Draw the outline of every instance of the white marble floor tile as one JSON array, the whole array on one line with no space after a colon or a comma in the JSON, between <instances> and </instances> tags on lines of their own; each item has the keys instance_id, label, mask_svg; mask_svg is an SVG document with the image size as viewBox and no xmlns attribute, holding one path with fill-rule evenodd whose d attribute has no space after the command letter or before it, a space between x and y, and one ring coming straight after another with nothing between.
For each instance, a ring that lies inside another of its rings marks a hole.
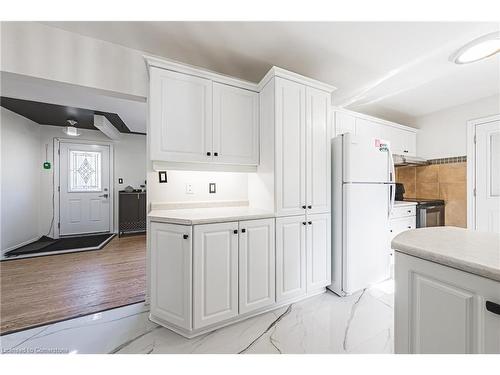
<instances>
[{"instance_id":1,"label":"white marble floor tile","mask_svg":"<svg viewBox=\"0 0 500 375\"><path fill-rule=\"evenodd\" d=\"M146 353L150 354L169 353L246 353L250 354L265 353L273 354L284 353L393 353L393 284L385 282L350 296L341 298L329 292L281 308L192 339L187 339L165 328L159 326L149 321L147 307L142 304L137 304L24 331L0 337L2 352L46 352L51 350L64 353Z\"/></svg>"}]
</instances>

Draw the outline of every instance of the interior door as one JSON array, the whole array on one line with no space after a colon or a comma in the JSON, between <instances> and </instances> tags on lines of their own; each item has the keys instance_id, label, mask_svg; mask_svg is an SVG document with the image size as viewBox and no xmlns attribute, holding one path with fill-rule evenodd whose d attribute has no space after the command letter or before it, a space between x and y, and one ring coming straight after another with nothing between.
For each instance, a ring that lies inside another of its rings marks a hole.
<instances>
[{"instance_id":1,"label":"interior door","mask_svg":"<svg viewBox=\"0 0 500 375\"><path fill-rule=\"evenodd\" d=\"M275 232L274 219L263 219L261 220L255 220L241 221L239 224L240 228L239 233L239 314L247 313L275 303Z\"/></svg>"},{"instance_id":2,"label":"interior door","mask_svg":"<svg viewBox=\"0 0 500 375\"><path fill-rule=\"evenodd\" d=\"M276 140L276 173L275 177L277 194L276 205L277 214L280 216L304 214L306 201L305 173L306 165L305 144L306 140L305 121L305 86L282 78L276 78Z\"/></svg>"},{"instance_id":3,"label":"interior door","mask_svg":"<svg viewBox=\"0 0 500 375\"><path fill-rule=\"evenodd\" d=\"M475 149L476 155L475 162L476 178L476 230L495 232L500 233L500 120L476 125L476 145Z\"/></svg>"},{"instance_id":4,"label":"interior door","mask_svg":"<svg viewBox=\"0 0 500 375\"><path fill-rule=\"evenodd\" d=\"M388 240L388 222L389 184L343 184L343 203L343 251L342 257L343 265L343 290L350 294L365 288L372 284L388 278L390 269L390 246Z\"/></svg>"},{"instance_id":5,"label":"interior door","mask_svg":"<svg viewBox=\"0 0 500 375\"><path fill-rule=\"evenodd\" d=\"M193 299L193 324L195 329L211 325L238 315L238 222L199 225L194 226L193 269L194 294Z\"/></svg>"},{"instance_id":6,"label":"interior door","mask_svg":"<svg viewBox=\"0 0 500 375\"><path fill-rule=\"evenodd\" d=\"M279 302L301 296L306 293L306 227L307 223L304 214L298 216L284 217L276 218L276 301Z\"/></svg>"},{"instance_id":7,"label":"interior door","mask_svg":"<svg viewBox=\"0 0 500 375\"><path fill-rule=\"evenodd\" d=\"M102 232L108 232L112 230L111 204L110 197L112 193L110 189L110 147L105 145L95 145L61 142L60 147L60 194L59 198L60 228L60 236Z\"/></svg>"},{"instance_id":8,"label":"interior door","mask_svg":"<svg viewBox=\"0 0 500 375\"><path fill-rule=\"evenodd\" d=\"M306 154L307 168L306 189L308 213L321 213L330 212L331 188L331 112L330 93L308 87L306 87Z\"/></svg>"},{"instance_id":9,"label":"interior door","mask_svg":"<svg viewBox=\"0 0 500 375\"><path fill-rule=\"evenodd\" d=\"M151 159L156 160L185 162L207 162L212 160L212 81L198 77L157 68L151 68L150 94L150 119Z\"/></svg>"},{"instance_id":10,"label":"interior door","mask_svg":"<svg viewBox=\"0 0 500 375\"><path fill-rule=\"evenodd\" d=\"M213 89L213 161L219 163L226 163L246 165L257 165L259 161L259 98L258 93L244 89L214 82Z\"/></svg>"}]
</instances>

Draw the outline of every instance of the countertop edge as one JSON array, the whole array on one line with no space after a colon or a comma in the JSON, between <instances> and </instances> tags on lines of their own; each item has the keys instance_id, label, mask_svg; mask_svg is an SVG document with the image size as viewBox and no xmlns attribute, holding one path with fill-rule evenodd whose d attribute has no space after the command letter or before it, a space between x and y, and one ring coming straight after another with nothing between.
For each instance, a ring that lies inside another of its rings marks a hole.
<instances>
[{"instance_id":1,"label":"countertop edge","mask_svg":"<svg viewBox=\"0 0 500 375\"><path fill-rule=\"evenodd\" d=\"M487 265L480 264L458 259L440 254L427 250L401 244L396 241L393 241L392 246L395 251L445 266L492 280L500 282L500 274L498 270Z\"/></svg>"},{"instance_id":2,"label":"countertop edge","mask_svg":"<svg viewBox=\"0 0 500 375\"><path fill-rule=\"evenodd\" d=\"M196 219L184 219L172 218L161 216L152 216L148 215L148 220L155 222L159 222L172 224L185 225L195 225L208 224L229 222L236 221L255 220L262 219L275 218L275 216L272 212L268 214L254 214L235 216L222 217L218 218Z\"/></svg>"}]
</instances>

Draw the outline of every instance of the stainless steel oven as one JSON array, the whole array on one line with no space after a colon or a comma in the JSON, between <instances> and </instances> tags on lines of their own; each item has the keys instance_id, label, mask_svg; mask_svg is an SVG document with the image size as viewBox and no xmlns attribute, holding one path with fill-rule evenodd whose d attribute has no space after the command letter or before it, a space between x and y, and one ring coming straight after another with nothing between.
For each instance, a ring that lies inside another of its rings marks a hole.
<instances>
[{"instance_id":1,"label":"stainless steel oven","mask_svg":"<svg viewBox=\"0 0 500 375\"><path fill-rule=\"evenodd\" d=\"M445 204L443 200L419 200L416 209L416 227L419 228L427 227L444 226L445 224Z\"/></svg>"}]
</instances>

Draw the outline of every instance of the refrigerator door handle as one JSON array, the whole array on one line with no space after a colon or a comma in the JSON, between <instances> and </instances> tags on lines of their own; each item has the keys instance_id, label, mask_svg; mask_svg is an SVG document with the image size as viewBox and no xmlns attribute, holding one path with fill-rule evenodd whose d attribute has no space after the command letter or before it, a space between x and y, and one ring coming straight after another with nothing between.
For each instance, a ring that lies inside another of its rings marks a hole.
<instances>
[{"instance_id":1,"label":"refrigerator door handle","mask_svg":"<svg viewBox=\"0 0 500 375\"><path fill-rule=\"evenodd\" d=\"M388 215L389 219L393 210L395 202L395 169L393 156L391 151L390 148L388 149L390 168L390 176L391 174L390 183L391 181L390 189L391 195L389 203L388 211Z\"/></svg>"}]
</instances>

